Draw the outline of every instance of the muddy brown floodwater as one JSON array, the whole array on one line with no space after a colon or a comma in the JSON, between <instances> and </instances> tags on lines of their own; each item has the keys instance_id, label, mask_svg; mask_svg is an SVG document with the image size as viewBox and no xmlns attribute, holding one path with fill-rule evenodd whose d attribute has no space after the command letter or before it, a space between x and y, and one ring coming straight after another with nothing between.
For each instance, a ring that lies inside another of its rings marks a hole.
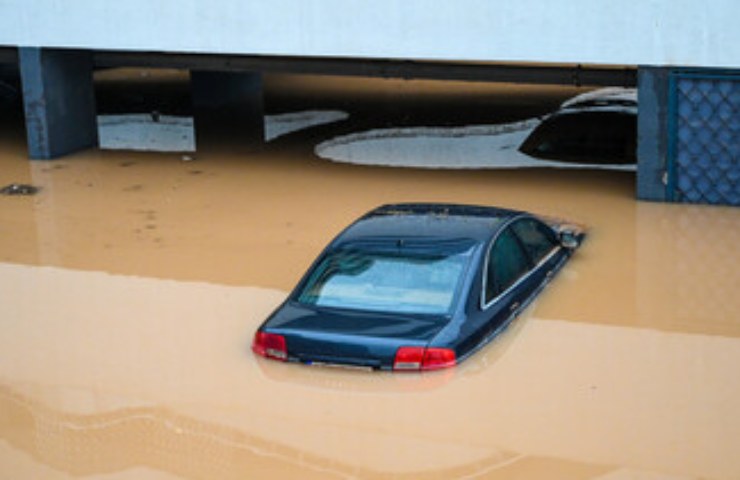
<instances>
[{"instance_id":1,"label":"muddy brown floodwater","mask_svg":"<svg viewBox=\"0 0 740 480\"><path fill-rule=\"evenodd\" d=\"M634 201L634 175L626 172L533 170L523 171L429 171L351 166L322 161L311 154L314 143L366 124L412 123L440 113L428 105L452 106L454 122L480 122L487 107L519 101L525 107L502 117L530 117L537 105L555 106L575 89L440 86L432 83L278 77L268 79L267 106L281 112L308 107L345 108L356 120L292 135L259 150L233 153L228 146L213 145L185 163L179 155L89 151L52 162L27 162L20 120L6 117L0 136L0 186L16 182L41 187L34 196L0 196L0 479L51 479L432 478L653 480L657 479L740 479L740 295L740 211L736 209L642 203ZM424 375L371 374L282 364L256 359L248 350L253 331L282 300L324 245L346 224L378 204L402 201L436 201L501 205L567 218L589 225L591 236L535 303L489 346L455 369ZM390 104L388 117L362 115L371 106Z\"/></svg>"}]
</instances>

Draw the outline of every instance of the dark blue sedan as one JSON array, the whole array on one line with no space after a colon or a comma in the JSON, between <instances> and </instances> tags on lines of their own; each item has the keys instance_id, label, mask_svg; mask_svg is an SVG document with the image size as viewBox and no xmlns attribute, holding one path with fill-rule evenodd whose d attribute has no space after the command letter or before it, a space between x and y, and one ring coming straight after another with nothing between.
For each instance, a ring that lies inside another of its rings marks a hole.
<instances>
[{"instance_id":1,"label":"dark blue sedan","mask_svg":"<svg viewBox=\"0 0 740 480\"><path fill-rule=\"evenodd\" d=\"M268 318L255 334L252 350L258 355L276 360L312 364L324 364L398 371L422 371L451 367L468 357L498 334L532 300L570 256L584 235L578 229L550 223L524 212L489 207L436 204L398 204L377 208L356 221L331 242L285 302Z\"/></svg>"}]
</instances>

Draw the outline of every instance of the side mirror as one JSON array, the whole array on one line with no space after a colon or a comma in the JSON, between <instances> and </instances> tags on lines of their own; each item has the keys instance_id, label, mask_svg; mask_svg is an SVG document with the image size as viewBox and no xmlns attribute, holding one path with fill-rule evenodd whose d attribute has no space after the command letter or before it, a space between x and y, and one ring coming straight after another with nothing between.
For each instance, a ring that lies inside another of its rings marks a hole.
<instances>
[{"instance_id":1,"label":"side mirror","mask_svg":"<svg viewBox=\"0 0 740 480\"><path fill-rule=\"evenodd\" d=\"M572 250L578 247L580 242L577 235L574 231L568 230L563 230L559 232L559 238L561 246L567 249Z\"/></svg>"}]
</instances>

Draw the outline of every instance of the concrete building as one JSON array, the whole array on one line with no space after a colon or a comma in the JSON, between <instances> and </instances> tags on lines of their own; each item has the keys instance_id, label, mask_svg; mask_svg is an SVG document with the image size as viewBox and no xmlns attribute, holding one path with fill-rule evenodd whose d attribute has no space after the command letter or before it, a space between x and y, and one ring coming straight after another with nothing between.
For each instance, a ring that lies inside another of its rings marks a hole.
<instances>
[{"instance_id":1,"label":"concrete building","mask_svg":"<svg viewBox=\"0 0 740 480\"><path fill-rule=\"evenodd\" d=\"M233 115L235 125L249 127L255 142L262 137L261 71L348 75L627 86L639 85L638 146L638 195L640 199L740 205L740 31L737 27L740 5L736 0L653 0L649 2L595 2L591 0L377 0L273 0L269 2L233 0L132 0L125 2L30 0L0 0L0 63L18 63L22 78L30 158L47 159L97 145L91 71L97 66L155 66L191 69L196 120L215 114Z\"/></svg>"}]
</instances>

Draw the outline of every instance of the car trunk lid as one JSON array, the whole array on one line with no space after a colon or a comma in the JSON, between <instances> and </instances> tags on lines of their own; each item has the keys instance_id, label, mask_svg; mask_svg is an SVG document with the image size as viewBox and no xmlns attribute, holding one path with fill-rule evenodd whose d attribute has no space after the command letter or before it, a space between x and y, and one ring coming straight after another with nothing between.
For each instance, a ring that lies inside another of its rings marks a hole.
<instances>
[{"instance_id":1,"label":"car trunk lid","mask_svg":"<svg viewBox=\"0 0 740 480\"><path fill-rule=\"evenodd\" d=\"M362 312L347 310L304 307L296 303L289 303L279 310L270 322L269 332L281 335L286 339L288 360L309 364L327 364L380 369L391 369L397 350L403 346L426 346L446 324L448 319L444 317L389 314L377 312Z\"/></svg>"}]
</instances>

